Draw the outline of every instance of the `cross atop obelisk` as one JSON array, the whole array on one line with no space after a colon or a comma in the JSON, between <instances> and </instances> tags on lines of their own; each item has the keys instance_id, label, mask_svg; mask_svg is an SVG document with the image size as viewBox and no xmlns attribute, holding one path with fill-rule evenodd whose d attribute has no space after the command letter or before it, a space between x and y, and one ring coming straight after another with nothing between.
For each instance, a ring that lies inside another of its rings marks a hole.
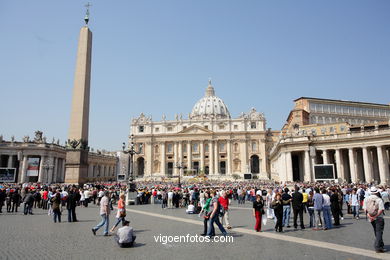
<instances>
[{"instance_id":1,"label":"cross atop obelisk","mask_svg":"<svg viewBox=\"0 0 390 260\"><path fill-rule=\"evenodd\" d=\"M89 116L90 94L91 66L92 44L92 33L87 26L89 19L89 7L92 6L88 3L86 6L87 10L85 18L84 18L86 25L81 28L79 38L75 72L73 92L71 117L67 145L66 171L65 182L70 183L82 183L87 179L88 161L88 152Z\"/></svg>"},{"instance_id":2,"label":"cross atop obelisk","mask_svg":"<svg viewBox=\"0 0 390 260\"><path fill-rule=\"evenodd\" d=\"M86 26L88 26L89 18L89 13L90 15L89 10L89 9L92 5L88 2L85 6L87 8L86 10L86 14L84 20L86 24Z\"/></svg>"}]
</instances>

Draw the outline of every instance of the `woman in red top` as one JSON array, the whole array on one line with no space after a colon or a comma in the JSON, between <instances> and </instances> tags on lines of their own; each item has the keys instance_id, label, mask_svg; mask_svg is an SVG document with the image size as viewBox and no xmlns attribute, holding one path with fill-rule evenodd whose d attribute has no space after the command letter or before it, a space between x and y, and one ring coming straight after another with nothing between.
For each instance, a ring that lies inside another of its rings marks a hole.
<instances>
[{"instance_id":1,"label":"woman in red top","mask_svg":"<svg viewBox=\"0 0 390 260\"><path fill-rule=\"evenodd\" d=\"M125 195L123 194L121 194L118 203L118 208L116 216L117 220L115 224L110 231L113 233L118 224L122 221L122 225L124 223L126 215L125 202Z\"/></svg>"}]
</instances>

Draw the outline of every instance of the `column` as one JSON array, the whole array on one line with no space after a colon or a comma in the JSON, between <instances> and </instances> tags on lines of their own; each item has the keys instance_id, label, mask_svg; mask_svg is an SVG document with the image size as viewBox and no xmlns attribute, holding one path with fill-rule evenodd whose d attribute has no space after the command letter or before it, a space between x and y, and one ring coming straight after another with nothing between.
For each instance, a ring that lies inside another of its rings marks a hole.
<instances>
[{"instance_id":1,"label":"column","mask_svg":"<svg viewBox=\"0 0 390 260\"><path fill-rule=\"evenodd\" d=\"M44 170L45 172L43 165L46 164L46 158L45 156L41 156L39 169L38 182L43 183L45 179L44 176L45 175Z\"/></svg>"},{"instance_id":2,"label":"column","mask_svg":"<svg viewBox=\"0 0 390 260\"><path fill-rule=\"evenodd\" d=\"M378 162L379 167L380 183L382 184L386 184L389 180L390 179L389 172L387 153L383 146L377 146Z\"/></svg>"},{"instance_id":3,"label":"column","mask_svg":"<svg viewBox=\"0 0 390 260\"><path fill-rule=\"evenodd\" d=\"M231 156L232 156L231 153L231 141L229 140L227 140L227 170L226 175L230 175L232 174L231 161L232 163Z\"/></svg>"},{"instance_id":4,"label":"column","mask_svg":"<svg viewBox=\"0 0 390 260\"><path fill-rule=\"evenodd\" d=\"M165 142L162 142L161 145L161 161L160 174L164 176L166 175L166 153Z\"/></svg>"},{"instance_id":5,"label":"column","mask_svg":"<svg viewBox=\"0 0 390 260\"><path fill-rule=\"evenodd\" d=\"M54 159L54 171L53 178L54 182L57 182L55 183L59 182L58 173L58 159L56 156ZM88 176L88 170L87 172L87 178Z\"/></svg>"},{"instance_id":6,"label":"column","mask_svg":"<svg viewBox=\"0 0 390 260\"><path fill-rule=\"evenodd\" d=\"M19 176L21 177L18 180L19 183L25 183L26 181L26 177L27 165L27 161L28 157L25 155L23 155L23 159L21 167L21 172Z\"/></svg>"},{"instance_id":7,"label":"column","mask_svg":"<svg viewBox=\"0 0 390 260\"><path fill-rule=\"evenodd\" d=\"M323 150L322 152L323 160L323 164L329 164L329 161L328 154L327 150Z\"/></svg>"},{"instance_id":8,"label":"column","mask_svg":"<svg viewBox=\"0 0 390 260\"><path fill-rule=\"evenodd\" d=\"M151 141L146 143L147 150L145 152L146 158L144 168L145 166L144 173L144 177L148 175L146 174L149 173L149 176L152 176L153 170L153 144L155 144Z\"/></svg>"},{"instance_id":9,"label":"column","mask_svg":"<svg viewBox=\"0 0 390 260\"><path fill-rule=\"evenodd\" d=\"M241 168L243 173L249 173L248 157L247 148L247 141L245 140L241 143L241 147L240 152L242 153L241 160Z\"/></svg>"},{"instance_id":10,"label":"column","mask_svg":"<svg viewBox=\"0 0 390 260\"><path fill-rule=\"evenodd\" d=\"M204 142L202 141L201 140L199 144L200 154L200 167L201 171L205 172L204 171L205 167L205 160L204 156L205 158L204 147Z\"/></svg>"},{"instance_id":11,"label":"column","mask_svg":"<svg viewBox=\"0 0 390 260\"><path fill-rule=\"evenodd\" d=\"M336 149L335 152L335 156L337 172L338 178L345 180L345 175L344 171L343 160L342 156L341 151L340 149Z\"/></svg>"},{"instance_id":12,"label":"column","mask_svg":"<svg viewBox=\"0 0 390 260\"><path fill-rule=\"evenodd\" d=\"M174 158L173 173L174 175L178 175L177 172L178 172L178 168L176 167L178 162L177 158L178 156L178 146L177 142L174 142L174 148L173 146L174 151L173 149L174 153Z\"/></svg>"},{"instance_id":13,"label":"column","mask_svg":"<svg viewBox=\"0 0 390 260\"><path fill-rule=\"evenodd\" d=\"M187 166L190 171L193 167L192 166L192 146L191 148L192 144L191 141L188 141L187 146Z\"/></svg>"},{"instance_id":14,"label":"column","mask_svg":"<svg viewBox=\"0 0 390 260\"><path fill-rule=\"evenodd\" d=\"M311 174L310 157L309 150L306 150L304 153L304 181L306 181L310 182L312 174Z\"/></svg>"},{"instance_id":15,"label":"column","mask_svg":"<svg viewBox=\"0 0 390 260\"><path fill-rule=\"evenodd\" d=\"M13 155L9 155L8 159L8 163L7 167L9 168L13 168Z\"/></svg>"},{"instance_id":16,"label":"column","mask_svg":"<svg viewBox=\"0 0 390 260\"><path fill-rule=\"evenodd\" d=\"M219 164L218 147L218 141L215 141L214 144L214 174L219 174Z\"/></svg>"},{"instance_id":17,"label":"column","mask_svg":"<svg viewBox=\"0 0 390 260\"><path fill-rule=\"evenodd\" d=\"M357 176L356 167L355 153L352 147L348 149L349 157L349 162L351 178L351 180L354 184L357 180Z\"/></svg>"},{"instance_id":18,"label":"column","mask_svg":"<svg viewBox=\"0 0 390 260\"><path fill-rule=\"evenodd\" d=\"M182 145L182 141L179 141L178 146L178 158L177 158L179 163L183 163L183 152Z\"/></svg>"},{"instance_id":19,"label":"column","mask_svg":"<svg viewBox=\"0 0 390 260\"><path fill-rule=\"evenodd\" d=\"M53 169L54 171L54 158L52 157L50 157L48 161L48 165L49 167L47 173L48 173L47 180L48 183L52 183L54 180L53 178L54 174Z\"/></svg>"},{"instance_id":20,"label":"column","mask_svg":"<svg viewBox=\"0 0 390 260\"><path fill-rule=\"evenodd\" d=\"M61 174L62 177L61 182L64 182L65 180L65 160L66 162L65 158L63 159L62 159Z\"/></svg>"},{"instance_id":21,"label":"column","mask_svg":"<svg viewBox=\"0 0 390 260\"><path fill-rule=\"evenodd\" d=\"M291 152L285 152L286 156L287 176L286 175L287 179L285 180L289 181L292 181L293 179L293 174L292 163L292 159Z\"/></svg>"},{"instance_id":22,"label":"column","mask_svg":"<svg viewBox=\"0 0 390 260\"><path fill-rule=\"evenodd\" d=\"M365 181L369 183L373 182L372 162L371 154L369 152L367 147L363 147L362 149L363 155L363 163L364 167Z\"/></svg>"},{"instance_id":23,"label":"column","mask_svg":"<svg viewBox=\"0 0 390 260\"><path fill-rule=\"evenodd\" d=\"M214 165L214 150L213 141L209 141L209 174L212 175L215 173L214 168L215 170Z\"/></svg>"}]
</instances>

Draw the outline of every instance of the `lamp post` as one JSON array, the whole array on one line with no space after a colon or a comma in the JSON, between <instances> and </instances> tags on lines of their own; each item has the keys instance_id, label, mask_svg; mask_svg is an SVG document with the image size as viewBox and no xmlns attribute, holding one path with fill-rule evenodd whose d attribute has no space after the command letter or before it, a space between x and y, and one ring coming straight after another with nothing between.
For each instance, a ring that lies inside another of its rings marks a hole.
<instances>
[{"instance_id":1,"label":"lamp post","mask_svg":"<svg viewBox=\"0 0 390 260\"><path fill-rule=\"evenodd\" d=\"M179 170L178 181L178 187L181 188L181 169L185 167L183 165L180 161L180 163L176 163L175 167Z\"/></svg>"},{"instance_id":2,"label":"lamp post","mask_svg":"<svg viewBox=\"0 0 390 260\"><path fill-rule=\"evenodd\" d=\"M133 172L134 168L134 164L133 159L135 154L139 154L141 153L142 145L141 143L139 147L140 150L138 151L135 150L134 137L133 133L130 137L130 143L127 150L124 148L126 148L126 144L124 142L122 148L124 154L129 154L130 157L128 163L128 181L129 187L130 189L130 183L131 185L134 179Z\"/></svg>"}]
</instances>

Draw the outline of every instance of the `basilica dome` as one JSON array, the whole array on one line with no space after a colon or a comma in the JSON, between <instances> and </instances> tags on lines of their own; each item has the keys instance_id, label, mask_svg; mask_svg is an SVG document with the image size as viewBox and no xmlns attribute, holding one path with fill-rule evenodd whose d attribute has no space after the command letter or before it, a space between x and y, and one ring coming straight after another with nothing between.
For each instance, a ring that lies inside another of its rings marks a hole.
<instances>
[{"instance_id":1,"label":"basilica dome","mask_svg":"<svg viewBox=\"0 0 390 260\"><path fill-rule=\"evenodd\" d=\"M209 79L209 84L206 90L205 96L198 101L194 106L190 115L190 119L211 119L209 118L222 119L231 118L230 114L226 105L219 97L215 96L215 91Z\"/></svg>"}]
</instances>

